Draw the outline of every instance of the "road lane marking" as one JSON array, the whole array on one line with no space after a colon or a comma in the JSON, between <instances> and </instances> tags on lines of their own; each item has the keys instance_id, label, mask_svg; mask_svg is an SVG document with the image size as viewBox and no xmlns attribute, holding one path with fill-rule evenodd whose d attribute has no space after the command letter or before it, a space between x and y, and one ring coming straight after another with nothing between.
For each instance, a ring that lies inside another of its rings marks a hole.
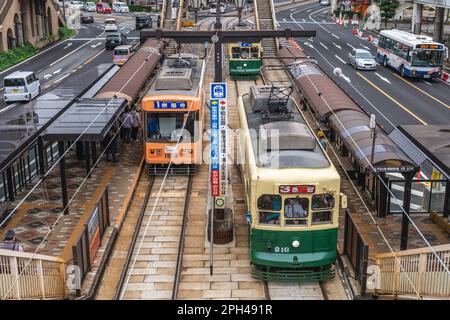
<instances>
[{"instance_id":1,"label":"road lane marking","mask_svg":"<svg viewBox=\"0 0 450 320\"><path fill-rule=\"evenodd\" d=\"M50 64L49 67L51 67L56 64L63 60L69 56L73 54L79 50L86 46L96 38L94 38L92 39L81 46L65 55L59 59Z\"/></svg>"},{"instance_id":2,"label":"road lane marking","mask_svg":"<svg viewBox=\"0 0 450 320\"><path fill-rule=\"evenodd\" d=\"M286 18L283 18L283 21L286 22L287 21Z\"/></svg>"},{"instance_id":3,"label":"road lane marking","mask_svg":"<svg viewBox=\"0 0 450 320\"><path fill-rule=\"evenodd\" d=\"M333 41L333 45L338 48L342 50L342 47L334 42Z\"/></svg>"},{"instance_id":4,"label":"road lane marking","mask_svg":"<svg viewBox=\"0 0 450 320\"><path fill-rule=\"evenodd\" d=\"M73 43L67 43L67 44L63 49L63 50L68 48L73 45L71 44Z\"/></svg>"},{"instance_id":5,"label":"road lane marking","mask_svg":"<svg viewBox=\"0 0 450 320\"><path fill-rule=\"evenodd\" d=\"M427 84L427 85L432 86L432 84L427 81L423 80L421 80L421 82Z\"/></svg>"},{"instance_id":6,"label":"road lane marking","mask_svg":"<svg viewBox=\"0 0 450 320\"><path fill-rule=\"evenodd\" d=\"M346 62L341 58L337 55L333 55L344 64L346 64Z\"/></svg>"},{"instance_id":7,"label":"road lane marking","mask_svg":"<svg viewBox=\"0 0 450 320\"><path fill-rule=\"evenodd\" d=\"M321 46L322 45L327 51L328 49L327 45L326 47L322 42L319 42Z\"/></svg>"},{"instance_id":8,"label":"road lane marking","mask_svg":"<svg viewBox=\"0 0 450 320\"><path fill-rule=\"evenodd\" d=\"M408 84L420 92L424 94L430 98L434 100L442 105L447 108L450 109L450 106L437 98L431 95L405 79L395 73L392 74L404 82Z\"/></svg>"},{"instance_id":9,"label":"road lane marking","mask_svg":"<svg viewBox=\"0 0 450 320\"><path fill-rule=\"evenodd\" d=\"M376 72L374 74L376 75L382 80L390 84L392 83L386 78L382 76Z\"/></svg>"},{"instance_id":10,"label":"road lane marking","mask_svg":"<svg viewBox=\"0 0 450 320\"><path fill-rule=\"evenodd\" d=\"M360 43L361 46L368 50L370 50L370 48Z\"/></svg>"},{"instance_id":11,"label":"road lane marking","mask_svg":"<svg viewBox=\"0 0 450 320\"><path fill-rule=\"evenodd\" d=\"M8 106L1 110L0 109L0 113L6 112L7 111L11 109L16 106L16 104L12 104Z\"/></svg>"},{"instance_id":12,"label":"road lane marking","mask_svg":"<svg viewBox=\"0 0 450 320\"><path fill-rule=\"evenodd\" d=\"M331 34L332 36L338 39L340 39L340 37L332 33Z\"/></svg>"},{"instance_id":13,"label":"road lane marking","mask_svg":"<svg viewBox=\"0 0 450 320\"><path fill-rule=\"evenodd\" d=\"M304 19L301 20L304 22L306 22L306 20Z\"/></svg>"},{"instance_id":14,"label":"road lane marking","mask_svg":"<svg viewBox=\"0 0 450 320\"><path fill-rule=\"evenodd\" d=\"M348 43L346 43L347 45L353 49L355 49L353 46Z\"/></svg>"},{"instance_id":15,"label":"road lane marking","mask_svg":"<svg viewBox=\"0 0 450 320\"><path fill-rule=\"evenodd\" d=\"M312 9L310 9L306 11L308 13L312 11Z\"/></svg>"},{"instance_id":16,"label":"road lane marking","mask_svg":"<svg viewBox=\"0 0 450 320\"><path fill-rule=\"evenodd\" d=\"M83 64L82 66L84 66L90 62L102 53L106 51L105 47L103 50L102 50L91 58L84 63Z\"/></svg>"},{"instance_id":17,"label":"road lane marking","mask_svg":"<svg viewBox=\"0 0 450 320\"><path fill-rule=\"evenodd\" d=\"M51 74L47 74L42 77L46 80L47 80L53 76Z\"/></svg>"},{"instance_id":18,"label":"road lane marking","mask_svg":"<svg viewBox=\"0 0 450 320\"><path fill-rule=\"evenodd\" d=\"M53 74L57 74L61 72L63 70L61 68L53 72Z\"/></svg>"},{"instance_id":19,"label":"road lane marking","mask_svg":"<svg viewBox=\"0 0 450 320\"><path fill-rule=\"evenodd\" d=\"M92 47L90 48L95 48L103 43L101 42L98 43L90 46Z\"/></svg>"},{"instance_id":20,"label":"road lane marking","mask_svg":"<svg viewBox=\"0 0 450 320\"><path fill-rule=\"evenodd\" d=\"M417 120L424 125L428 125L429 124L415 114L402 104L400 103L388 94L373 83L364 76L359 72L356 72L358 76L359 76L371 85L389 99L405 111L412 116Z\"/></svg>"},{"instance_id":21,"label":"road lane marking","mask_svg":"<svg viewBox=\"0 0 450 320\"><path fill-rule=\"evenodd\" d=\"M123 27L118 30L120 31L122 30L127 27Z\"/></svg>"},{"instance_id":22,"label":"road lane marking","mask_svg":"<svg viewBox=\"0 0 450 320\"><path fill-rule=\"evenodd\" d=\"M67 77L71 75L69 74L71 73L67 74L60 78L54 81L55 84L61 81Z\"/></svg>"}]
</instances>

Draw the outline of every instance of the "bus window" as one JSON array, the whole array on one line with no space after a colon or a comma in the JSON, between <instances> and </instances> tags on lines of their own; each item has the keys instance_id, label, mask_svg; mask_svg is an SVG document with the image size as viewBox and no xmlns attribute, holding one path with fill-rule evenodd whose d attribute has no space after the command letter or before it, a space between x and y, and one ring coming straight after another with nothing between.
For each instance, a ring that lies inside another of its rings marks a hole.
<instances>
[{"instance_id":1,"label":"bus window","mask_svg":"<svg viewBox=\"0 0 450 320\"><path fill-rule=\"evenodd\" d=\"M265 210L280 211L281 209L281 196L277 195L274 195L264 194L258 198L257 205L259 210Z\"/></svg>"},{"instance_id":2,"label":"bus window","mask_svg":"<svg viewBox=\"0 0 450 320\"><path fill-rule=\"evenodd\" d=\"M306 198L287 198L284 202L284 216L286 225L307 225L308 212L309 204L309 200Z\"/></svg>"},{"instance_id":3,"label":"bus window","mask_svg":"<svg viewBox=\"0 0 450 320\"><path fill-rule=\"evenodd\" d=\"M183 139L181 141L185 142L188 141L192 142L194 139L194 129L197 112L191 112L188 118L186 113L172 112L168 113L164 112L155 112L153 113L147 113L147 139L152 140L175 142L177 142L179 132L183 127L184 122L186 121L186 125L184 127L184 131L182 135ZM187 135L188 140L185 139Z\"/></svg>"},{"instance_id":4,"label":"bus window","mask_svg":"<svg viewBox=\"0 0 450 320\"><path fill-rule=\"evenodd\" d=\"M422 51L417 51L413 52L412 65L412 66L433 67L438 67L442 65L442 61L443 51L433 50L420 50Z\"/></svg>"}]
</instances>

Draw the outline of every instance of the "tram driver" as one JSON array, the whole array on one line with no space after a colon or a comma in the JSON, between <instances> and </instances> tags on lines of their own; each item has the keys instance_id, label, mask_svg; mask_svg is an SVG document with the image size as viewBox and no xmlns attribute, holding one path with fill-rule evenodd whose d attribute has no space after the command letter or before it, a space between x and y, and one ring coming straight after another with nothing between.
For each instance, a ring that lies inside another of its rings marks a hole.
<instances>
[{"instance_id":1,"label":"tram driver","mask_svg":"<svg viewBox=\"0 0 450 320\"><path fill-rule=\"evenodd\" d=\"M288 203L285 206L285 217L288 218L307 218L308 216L308 210L304 208L301 202L301 199L288 199Z\"/></svg>"}]
</instances>

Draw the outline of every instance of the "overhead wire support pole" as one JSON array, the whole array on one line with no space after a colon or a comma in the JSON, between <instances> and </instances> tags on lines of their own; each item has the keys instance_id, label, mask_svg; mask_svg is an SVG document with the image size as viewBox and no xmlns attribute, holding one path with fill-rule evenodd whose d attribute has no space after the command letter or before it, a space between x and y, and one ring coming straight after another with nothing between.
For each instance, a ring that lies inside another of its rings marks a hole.
<instances>
[{"instance_id":1,"label":"overhead wire support pole","mask_svg":"<svg viewBox=\"0 0 450 320\"><path fill-rule=\"evenodd\" d=\"M215 82L222 82L223 77L222 72L222 38L219 34L218 39L219 40L214 43L215 49ZM218 31L222 30L221 18L220 1L221 0L217 0L216 5L216 20L215 27L216 31Z\"/></svg>"}]
</instances>

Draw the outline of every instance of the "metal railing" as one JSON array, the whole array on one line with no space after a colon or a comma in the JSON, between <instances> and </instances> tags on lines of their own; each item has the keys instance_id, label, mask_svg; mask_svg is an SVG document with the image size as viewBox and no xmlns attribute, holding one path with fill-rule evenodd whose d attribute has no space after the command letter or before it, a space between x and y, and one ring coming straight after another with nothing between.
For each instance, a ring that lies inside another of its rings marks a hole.
<instances>
[{"instance_id":1,"label":"metal railing","mask_svg":"<svg viewBox=\"0 0 450 320\"><path fill-rule=\"evenodd\" d=\"M380 254L375 257L377 269L375 295L407 296L412 295L416 297L419 296L423 298L446 299L450 299L450 275L445 269L443 265L432 252L431 248L428 247L424 248L408 250L394 253L398 260L398 263L393 253ZM450 244L434 246L434 250L447 268L450 268Z\"/></svg>"},{"instance_id":2,"label":"metal railing","mask_svg":"<svg viewBox=\"0 0 450 320\"><path fill-rule=\"evenodd\" d=\"M65 264L63 260L59 258L43 255L35 255L29 253L0 249L0 300L11 299L15 300L20 299L63 299L67 296L66 285Z\"/></svg>"}]
</instances>

